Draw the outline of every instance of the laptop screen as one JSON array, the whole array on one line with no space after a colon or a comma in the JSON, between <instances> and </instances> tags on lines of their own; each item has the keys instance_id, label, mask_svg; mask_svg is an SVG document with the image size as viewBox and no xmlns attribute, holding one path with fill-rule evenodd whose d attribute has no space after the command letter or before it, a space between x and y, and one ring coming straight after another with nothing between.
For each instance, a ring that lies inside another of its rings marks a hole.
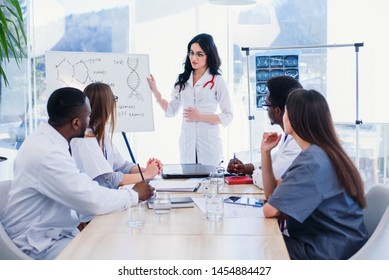
<instances>
[{"instance_id":1,"label":"laptop screen","mask_svg":"<svg viewBox=\"0 0 389 280\"><path fill-rule=\"evenodd\" d=\"M162 173L161 177L165 179L186 178L201 178L208 177L210 173L214 171L216 166L197 164L165 164L163 167Z\"/></svg>"}]
</instances>

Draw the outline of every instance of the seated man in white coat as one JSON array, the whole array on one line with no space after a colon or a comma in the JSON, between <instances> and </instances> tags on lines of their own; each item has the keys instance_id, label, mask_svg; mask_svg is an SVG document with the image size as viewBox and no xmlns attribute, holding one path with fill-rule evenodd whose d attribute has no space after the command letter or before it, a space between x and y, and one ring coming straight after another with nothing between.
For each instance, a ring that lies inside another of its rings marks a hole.
<instances>
[{"instance_id":1,"label":"seated man in white coat","mask_svg":"<svg viewBox=\"0 0 389 280\"><path fill-rule=\"evenodd\" d=\"M268 93L262 107L268 111L268 116L272 125L276 124L281 126L282 130L284 130L283 123L283 117L286 100L290 92L297 88L302 88L301 84L294 78L287 76L279 76L268 79L267 83ZM300 152L301 150L295 140L289 135L283 134L281 138L277 152L272 154L273 171L275 178L280 178L291 164ZM228 172L233 173L242 173L252 175L253 183L260 188L263 189L262 173L261 168L261 162L253 163L249 163L245 164L237 158L230 160L227 169Z\"/></svg>"},{"instance_id":2,"label":"seated man in white coat","mask_svg":"<svg viewBox=\"0 0 389 280\"><path fill-rule=\"evenodd\" d=\"M132 188L127 186L117 190L99 186L97 182L93 181L84 173L80 173L70 153L69 144L70 140L75 137L82 137L89 122L90 108L89 100L83 92L74 88L62 88L53 92L48 101L47 108L49 118L48 123L42 123L36 132L30 135L22 145L15 160L13 184L8 195L8 202L1 218L2 223L6 231L15 244L25 253L35 259L54 259L79 231L77 227L80 223L80 215L100 215L123 210L141 201L152 197L154 189L145 182L138 183Z\"/></svg>"}]
</instances>

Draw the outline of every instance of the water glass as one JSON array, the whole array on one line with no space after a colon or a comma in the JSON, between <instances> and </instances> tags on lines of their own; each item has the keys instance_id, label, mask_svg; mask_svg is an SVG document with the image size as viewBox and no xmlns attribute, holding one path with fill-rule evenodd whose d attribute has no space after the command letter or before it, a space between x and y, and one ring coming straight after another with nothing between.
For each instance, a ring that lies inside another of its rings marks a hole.
<instances>
[{"instance_id":1,"label":"water glass","mask_svg":"<svg viewBox=\"0 0 389 280\"><path fill-rule=\"evenodd\" d=\"M213 181L210 176L209 178L206 179L202 181L201 185L202 191L204 197L216 196L218 194L218 190L217 181Z\"/></svg>"},{"instance_id":2,"label":"water glass","mask_svg":"<svg viewBox=\"0 0 389 280\"><path fill-rule=\"evenodd\" d=\"M222 220L224 213L224 202L222 197L216 196L212 196L214 197L206 197L206 216L208 220L215 221Z\"/></svg>"},{"instance_id":3,"label":"water glass","mask_svg":"<svg viewBox=\"0 0 389 280\"><path fill-rule=\"evenodd\" d=\"M212 181L217 185L218 191L221 191L224 187L224 168L216 168L216 170L212 173L210 175L211 181Z\"/></svg>"},{"instance_id":4,"label":"water glass","mask_svg":"<svg viewBox=\"0 0 389 280\"><path fill-rule=\"evenodd\" d=\"M168 214L170 213L171 205L171 199L169 194L159 193L157 193L155 198L153 202L153 209L155 214Z\"/></svg>"},{"instance_id":5,"label":"water glass","mask_svg":"<svg viewBox=\"0 0 389 280\"><path fill-rule=\"evenodd\" d=\"M134 206L133 206L127 210L128 212L128 223L130 226L131 227L139 227L143 226L145 222L146 212L146 204L144 203L140 203Z\"/></svg>"}]
</instances>

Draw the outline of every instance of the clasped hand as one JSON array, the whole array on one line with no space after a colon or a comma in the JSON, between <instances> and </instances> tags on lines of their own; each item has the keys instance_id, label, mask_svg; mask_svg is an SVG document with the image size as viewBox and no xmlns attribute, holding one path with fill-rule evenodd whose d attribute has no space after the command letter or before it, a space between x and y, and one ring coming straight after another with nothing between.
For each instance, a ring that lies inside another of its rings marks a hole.
<instances>
[{"instance_id":1,"label":"clasped hand","mask_svg":"<svg viewBox=\"0 0 389 280\"><path fill-rule=\"evenodd\" d=\"M161 174L163 166L162 162L158 159L152 158L150 158L147 163L145 174L147 178L152 178L156 176L157 175Z\"/></svg>"}]
</instances>

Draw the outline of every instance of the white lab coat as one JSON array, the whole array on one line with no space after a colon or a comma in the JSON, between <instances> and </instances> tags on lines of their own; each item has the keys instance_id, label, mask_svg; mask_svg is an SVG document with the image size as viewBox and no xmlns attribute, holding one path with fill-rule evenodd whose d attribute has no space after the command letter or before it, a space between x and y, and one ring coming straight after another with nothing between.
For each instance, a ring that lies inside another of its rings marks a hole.
<instances>
[{"instance_id":1,"label":"white lab coat","mask_svg":"<svg viewBox=\"0 0 389 280\"><path fill-rule=\"evenodd\" d=\"M92 179L93 179L102 174L110 173L114 172L112 166L104 156L102 150L97 141L96 137L87 137L83 138L75 138L71 140L70 144L72 152L72 155L80 171L86 173Z\"/></svg>"},{"instance_id":2,"label":"white lab coat","mask_svg":"<svg viewBox=\"0 0 389 280\"><path fill-rule=\"evenodd\" d=\"M72 139L70 145L71 145L72 155L76 162L77 166L81 171L86 173L93 179L100 175L108 173L117 172L127 162L124 158L112 143L110 139L107 134L105 138L104 151L104 155L101 148L95 137L75 138ZM136 165L133 163L129 163L130 169Z\"/></svg>"},{"instance_id":3,"label":"white lab coat","mask_svg":"<svg viewBox=\"0 0 389 280\"><path fill-rule=\"evenodd\" d=\"M211 89L211 83L205 84L213 78L208 69L201 78L193 86L193 72L185 85L185 89L179 92L179 87L175 87L172 93L172 99L169 103L166 113L166 117L174 117L182 107L184 108L193 107L203 114L216 114L219 105L220 109L218 116L223 126L227 126L232 122L233 116L228 89L224 79L219 75L215 75L213 88ZM219 128L219 125L215 125L203 122L188 122L184 119L182 119L181 133L180 138L180 153L181 163L195 163L197 154L198 163L217 166L223 158L223 146Z\"/></svg>"},{"instance_id":4,"label":"white lab coat","mask_svg":"<svg viewBox=\"0 0 389 280\"><path fill-rule=\"evenodd\" d=\"M272 161L273 172L276 179L280 178L286 171L292 163L296 157L301 153L301 149L293 137L289 135L282 134L278 150L271 155ZM254 169L252 176L254 185L258 186L259 188L263 189L262 171L260 162L256 162L258 163L253 163Z\"/></svg>"},{"instance_id":5,"label":"white lab coat","mask_svg":"<svg viewBox=\"0 0 389 280\"><path fill-rule=\"evenodd\" d=\"M69 146L66 139L47 123L41 123L37 131L30 135L25 141L18 152L14 165L14 180L8 196L8 203L1 218L2 223L10 237L18 247L27 253L40 254L50 247L58 240L65 237L72 238L79 232L77 227L80 222L80 215L99 215L122 210L138 202L138 194L131 189L126 187L119 190L114 190L101 187L84 173L80 172L69 152Z\"/></svg>"}]
</instances>

